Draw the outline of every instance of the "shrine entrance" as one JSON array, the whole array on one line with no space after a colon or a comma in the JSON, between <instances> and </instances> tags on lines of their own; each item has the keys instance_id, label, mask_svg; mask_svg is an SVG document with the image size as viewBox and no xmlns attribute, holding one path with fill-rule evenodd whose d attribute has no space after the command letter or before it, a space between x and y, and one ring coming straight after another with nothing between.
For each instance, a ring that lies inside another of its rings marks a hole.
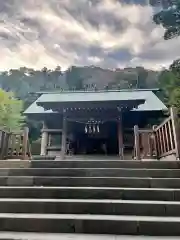
<instances>
[{"instance_id":1,"label":"shrine entrance","mask_svg":"<svg viewBox=\"0 0 180 240\"><path fill-rule=\"evenodd\" d=\"M107 122L107 123L96 125L91 125L89 126L85 124L79 125L81 124L74 123L74 129L73 131L74 135L71 147L73 148L73 152L74 154L101 155L117 155L118 153L118 142L117 127L117 123L113 122Z\"/></svg>"}]
</instances>

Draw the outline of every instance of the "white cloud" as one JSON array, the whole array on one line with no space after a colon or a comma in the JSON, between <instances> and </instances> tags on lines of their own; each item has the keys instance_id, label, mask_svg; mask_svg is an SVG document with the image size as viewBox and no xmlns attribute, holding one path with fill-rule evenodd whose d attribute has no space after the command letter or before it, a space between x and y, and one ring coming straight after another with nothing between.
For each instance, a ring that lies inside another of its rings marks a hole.
<instances>
[{"instance_id":1,"label":"white cloud","mask_svg":"<svg viewBox=\"0 0 180 240\"><path fill-rule=\"evenodd\" d=\"M163 65L169 65L173 59L179 57L180 53L180 44L178 39L174 39L170 41L164 41L163 36L164 28L155 25L152 21L153 10L149 5L129 4L122 4L122 1L114 0L73 0L15 0L7 1L0 1L0 33L1 61L0 69L17 68L23 66L32 67L37 69L46 66L53 69L58 64L64 69L72 65L88 65L96 64L100 66L113 68L117 67L133 65L143 65L146 67L156 69Z\"/></svg>"}]
</instances>

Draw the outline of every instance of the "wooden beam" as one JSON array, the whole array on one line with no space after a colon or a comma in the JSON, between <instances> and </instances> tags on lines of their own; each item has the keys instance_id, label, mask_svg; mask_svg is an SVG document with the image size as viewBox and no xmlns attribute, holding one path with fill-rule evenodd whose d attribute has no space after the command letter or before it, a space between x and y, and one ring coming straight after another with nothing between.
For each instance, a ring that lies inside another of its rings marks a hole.
<instances>
[{"instance_id":1,"label":"wooden beam","mask_svg":"<svg viewBox=\"0 0 180 240\"><path fill-rule=\"evenodd\" d=\"M80 110L84 108L84 105L86 105L86 109L90 111L90 109L101 108L107 107L105 108L108 109L116 109L117 107L125 110L125 111L130 110L134 109L132 108L137 108L139 105L144 103L146 101L142 99L135 100L131 100L127 99L129 100L124 100L118 101L120 100L102 101L89 101L71 102L38 102L38 106L42 106L43 107L47 110L51 109L54 112L58 112L63 113L64 109L72 109L70 110L74 111L76 107L76 109L80 109Z\"/></svg>"},{"instance_id":2,"label":"wooden beam","mask_svg":"<svg viewBox=\"0 0 180 240\"><path fill-rule=\"evenodd\" d=\"M16 148L16 135L15 134L11 134L10 138L11 142L10 151L10 155L13 156L16 149L15 146Z\"/></svg>"},{"instance_id":3,"label":"wooden beam","mask_svg":"<svg viewBox=\"0 0 180 240\"><path fill-rule=\"evenodd\" d=\"M122 120L121 118L118 122L118 145L119 157L122 161L124 158L124 151L123 136L122 121Z\"/></svg>"},{"instance_id":4,"label":"wooden beam","mask_svg":"<svg viewBox=\"0 0 180 240\"><path fill-rule=\"evenodd\" d=\"M61 150L61 158L64 159L65 159L66 151L66 146L67 132L67 120L65 114L65 110L62 112L64 113L63 116L63 123L62 136L62 140L61 145L62 143Z\"/></svg>"},{"instance_id":5,"label":"wooden beam","mask_svg":"<svg viewBox=\"0 0 180 240\"><path fill-rule=\"evenodd\" d=\"M3 132L3 133L2 137L3 135L1 142L2 140L2 144L1 148L2 146L1 153L1 160L3 160L7 158L8 153L8 149L9 141L10 133L8 132Z\"/></svg>"},{"instance_id":6,"label":"wooden beam","mask_svg":"<svg viewBox=\"0 0 180 240\"><path fill-rule=\"evenodd\" d=\"M158 129L159 138L160 148L160 154L163 154L163 150L162 139L162 133L161 129L162 128Z\"/></svg>"},{"instance_id":7,"label":"wooden beam","mask_svg":"<svg viewBox=\"0 0 180 240\"><path fill-rule=\"evenodd\" d=\"M164 124L165 132L166 145L166 149L168 153L171 149L170 146L170 141L168 131L168 122L167 122ZM170 121L170 120L169 119L169 121Z\"/></svg>"},{"instance_id":8,"label":"wooden beam","mask_svg":"<svg viewBox=\"0 0 180 240\"><path fill-rule=\"evenodd\" d=\"M61 133L62 131L62 129L50 129L44 128L40 131L43 133L43 132L52 133Z\"/></svg>"},{"instance_id":9,"label":"wooden beam","mask_svg":"<svg viewBox=\"0 0 180 240\"><path fill-rule=\"evenodd\" d=\"M22 148L22 159L25 160L27 159L28 145L28 141L29 129L30 128L26 127L25 126L23 135Z\"/></svg>"},{"instance_id":10,"label":"wooden beam","mask_svg":"<svg viewBox=\"0 0 180 240\"><path fill-rule=\"evenodd\" d=\"M136 124L134 127L134 136L135 140L134 144L135 144L134 148L135 152L135 156L136 160L140 160L140 145L139 132L139 128Z\"/></svg>"},{"instance_id":11,"label":"wooden beam","mask_svg":"<svg viewBox=\"0 0 180 240\"><path fill-rule=\"evenodd\" d=\"M21 154L21 147L22 139L21 135L16 135L16 156L20 156Z\"/></svg>"},{"instance_id":12,"label":"wooden beam","mask_svg":"<svg viewBox=\"0 0 180 240\"><path fill-rule=\"evenodd\" d=\"M172 135L172 120L171 118L169 122L168 120L169 137L170 143L170 150L174 149L174 143Z\"/></svg>"},{"instance_id":13,"label":"wooden beam","mask_svg":"<svg viewBox=\"0 0 180 240\"><path fill-rule=\"evenodd\" d=\"M5 151L4 150L5 144L6 132L1 130L0 131L0 136L1 134L0 139L1 137L0 143L1 141L0 146L1 144L0 148L1 152L0 150L0 160L4 160L5 155L4 157Z\"/></svg>"},{"instance_id":14,"label":"wooden beam","mask_svg":"<svg viewBox=\"0 0 180 240\"><path fill-rule=\"evenodd\" d=\"M157 133L155 129L156 129L156 125L154 125L153 128L153 140L154 154L156 154L152 157L156 156L157 158L159 153L158 152L159 146L159 142L157 137Z\"/></svg>"},{"instance_id":15,"label":"wooden beam","mask_svg":"<svg viewBox=\"0 0 180 240\"><path fill-rule=\"evenodd\" d=\"M166 141L164 134L164 125L159 129L161 129L162 141L162 145L163 153L167 152L166 151L165 141Z\"/></svg>"}]
</instances>

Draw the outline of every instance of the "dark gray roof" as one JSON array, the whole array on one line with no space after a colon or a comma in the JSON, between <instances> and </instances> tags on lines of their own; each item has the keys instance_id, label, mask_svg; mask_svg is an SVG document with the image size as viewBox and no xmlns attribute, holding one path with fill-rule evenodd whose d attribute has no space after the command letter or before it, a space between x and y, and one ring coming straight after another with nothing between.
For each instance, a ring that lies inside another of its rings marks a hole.
<instances>
[{"instance_id":1,"label":"dark gray roof","mask_svg":"<svg viewBox=\"0 0 180 240\"><path fill-rule=\"evenodd\" d=\"M40 107L36 104L39 102L52 102L50 103L57 102L61 103L81 102L85 102L114 101L135 100L145 100L144 104L139 105L138 109L134 109L140 111L155 111L166 110L167 108L162 102L152 91L143 90L133 91L127 90L125 91L110 91L88 92L71 92L53 93L49 93L43 94L31 105L29 107L24 113L27 114L36 114L49 113L53 111L46 111L41 107Z\"/></svg>"}]
</instances>

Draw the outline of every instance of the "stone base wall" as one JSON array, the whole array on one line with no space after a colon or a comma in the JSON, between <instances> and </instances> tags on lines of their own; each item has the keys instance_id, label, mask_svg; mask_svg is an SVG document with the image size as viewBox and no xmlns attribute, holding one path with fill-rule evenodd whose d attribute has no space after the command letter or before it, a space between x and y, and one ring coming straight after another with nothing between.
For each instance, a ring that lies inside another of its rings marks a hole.
<instances>
[{"instance_id":1,"label":"stone base wall","mask_svg":"<svg viewBox=\"0 0 180 240\"><path fill-rule=\"evenodd\" d=\"M17 159L13 160L0 160L0 168L29 168L31 165L31 161L29 160L22 160Z\"/></svg>"},{"instance_id":2,"label":"stone base wall","mask_svg":"<svg viewBox=\"0 0 180 240\"><path fill-rule=\"evenodd\" d=\"M160 161L176 161L177 159L176 160L176 155L174 154L173 154L160 158Z\"/></svg>"}]
</instances>

